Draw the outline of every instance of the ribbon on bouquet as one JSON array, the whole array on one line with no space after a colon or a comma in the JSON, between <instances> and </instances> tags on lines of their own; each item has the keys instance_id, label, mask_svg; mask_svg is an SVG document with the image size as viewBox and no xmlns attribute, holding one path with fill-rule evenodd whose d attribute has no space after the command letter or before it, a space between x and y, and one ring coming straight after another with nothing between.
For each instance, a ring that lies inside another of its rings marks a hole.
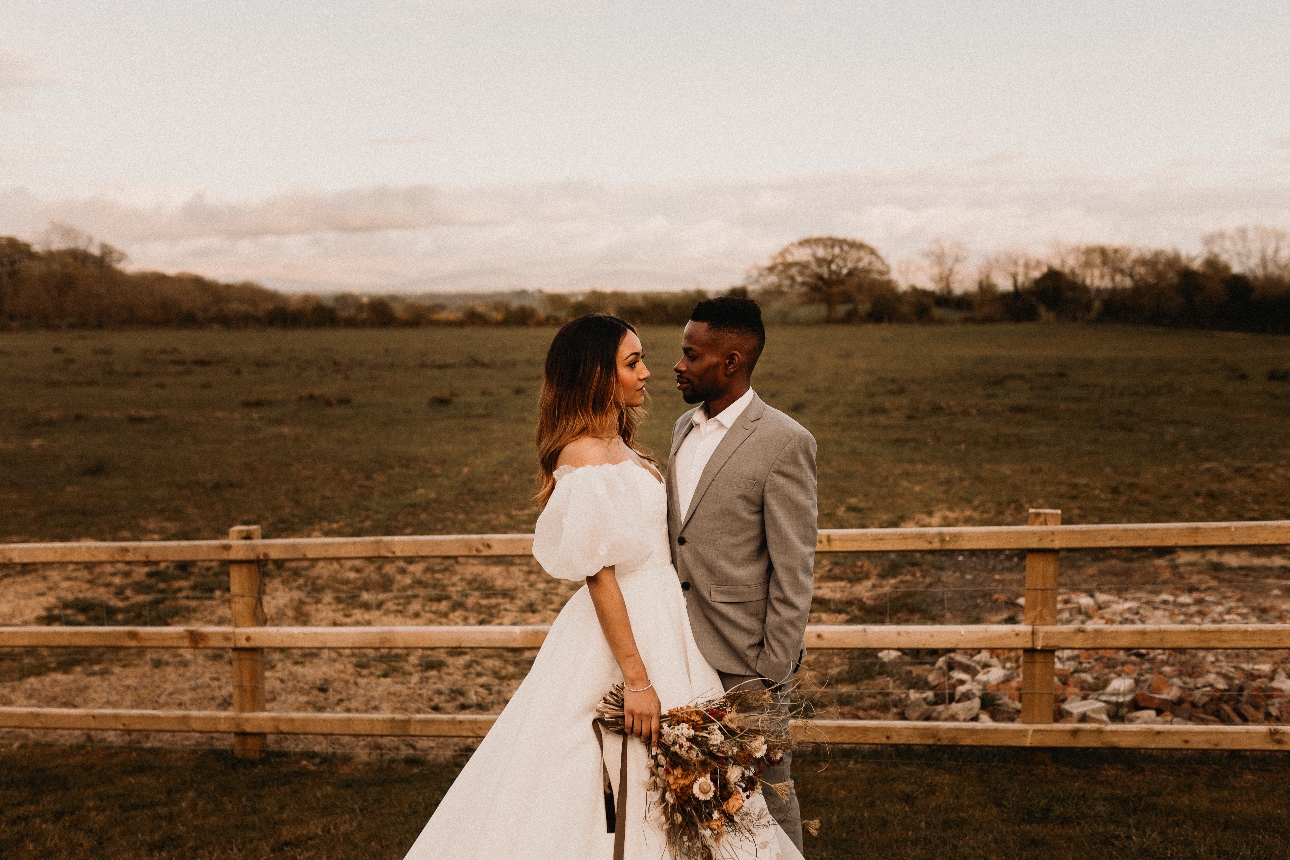
<instances>
[{"instance_id":1,"label":"ribbon on bouquet","mask_svg":"<svg viewBox=\"0 0 1290 860\"><path fill-rule=\"evenodd\" d=\"M607 833L615 834L613 860L625 860L625 836L627 768L627 736L622 737L618 796L615 800L611 778L605 761L603 732L611 730L603 719L595 719L592 724L600 747Z\"/></svg>"}]
</instances>

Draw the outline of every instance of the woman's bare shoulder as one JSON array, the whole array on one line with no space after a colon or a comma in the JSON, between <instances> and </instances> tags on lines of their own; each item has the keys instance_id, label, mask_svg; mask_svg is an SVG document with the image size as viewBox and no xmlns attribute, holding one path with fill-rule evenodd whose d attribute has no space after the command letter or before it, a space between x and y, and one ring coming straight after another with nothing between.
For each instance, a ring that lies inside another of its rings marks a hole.
<instances>
[{"instance_id":1,"label":"woman's bare shoulder","mask_svg":"<svg viewBox=\"0 0 1290 860\"><path fill-rule=\"evenodd\" d=\"M576 468L587 466L612 464L614 462L607 447L601 440L588 436L584 436L576 439L567 444L561 451L557 459L557 468L565 466Z\"/></svg>"}]
</instances>

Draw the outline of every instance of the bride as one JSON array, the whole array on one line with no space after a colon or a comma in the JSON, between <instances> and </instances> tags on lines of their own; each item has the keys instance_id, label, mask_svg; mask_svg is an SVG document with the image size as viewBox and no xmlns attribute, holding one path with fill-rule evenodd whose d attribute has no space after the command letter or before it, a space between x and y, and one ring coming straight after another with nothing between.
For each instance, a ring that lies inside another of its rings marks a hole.
<instances>
[{"instance_id":1,"label":"bride","mask_svg":"<svg viewBox=\"0 0 1290 860\"><path fill-rule=\"evenodd\" d=\"M701 655L693 637L679 581L670 561L664 484L651 458L636 449L635 435L648 377L640 340L631 325L612 315L593 313L562 326L549 348L539 405L538 446L544 508L537 523L532 553L549 575L585 583L558 615L529 673L435 811L404 860L521 860L610 860L616 835L607 831L602 760L616 781L621 741L606 735L603 754L592 725L600 699L614 684L624 684L627 755L626 815L616 826L624 829L626 858L668 860L666 840L648 795L646 742L657 742L661 711L723 694L720 677ZM753 840L729 836L720 843L719 857L800 859L801 855L766 811L761 794L748 802L759 823Z\"/></svg>"}]
</instances>

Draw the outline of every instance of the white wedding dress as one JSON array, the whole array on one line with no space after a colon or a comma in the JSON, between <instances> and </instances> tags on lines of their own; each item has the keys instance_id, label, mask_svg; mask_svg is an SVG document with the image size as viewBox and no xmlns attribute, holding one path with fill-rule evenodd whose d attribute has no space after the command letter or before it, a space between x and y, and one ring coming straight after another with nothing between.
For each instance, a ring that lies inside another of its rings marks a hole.
<instances>
[{"instance_id":1,"label":"white wedding dress","mask_svg":"<svg viewBox=\"0 0 1290 860\"><path fill-rule=\"evenodd\" d=\"M531 670L437 808L404 860L610 860L615 836L607 832L602 777L602 755L591 723L603 694L623 679L600 626L586 586L573 595L553 624ZM664 711L722 693L719 677L699 652L691 631L682 590L670 561L664 486L648 471L632 461L560 471L555 490L537 523L533 552L543 569L554 576L578 582L612 564L624 598L636 642ZM668 860L668 852L647 791L647 758L644 744L632 738L629 745L625 849L630 860ZM766 811L763 797L756 795L748 809L761 817L755 840L728 838L721 841L721 857L798 860L802 856ZM605 735L605 755L614 783L618 780L621 743L617 736Z\"/></svg>"}]
</instances>

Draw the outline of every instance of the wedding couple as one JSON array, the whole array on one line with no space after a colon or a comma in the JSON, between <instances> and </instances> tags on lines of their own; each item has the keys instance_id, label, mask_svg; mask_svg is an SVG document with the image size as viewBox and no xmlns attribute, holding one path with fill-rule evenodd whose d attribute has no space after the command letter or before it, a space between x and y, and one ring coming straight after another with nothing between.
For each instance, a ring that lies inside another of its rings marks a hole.
<instances>
[{"instance_id":1,"label":"wedding couple","mask_svg":"<svg viewBox=\"0 0 1290 860\"><path fill-rule=\"evenodd\" d=\"M620 747L601 749L592 725L600 699L614 684L624 684L627 766L626 815L620 817L628 859L667 860L665 835L648 795L647 744L657 740L661 712L716 695L737 685L762 684L785 696L804 657L803 639L812 595L817 503L814 438L794 420L765 404L751 389L751 376L766 339L759 309L751 299L724 297L699 302L685 328L681 359L674 368L685 403L698 404L674 425L666 479L635 441L648 378L641 342L631 325L605 313L584 316L561 327L548 350L539 405L538 448L542 480L533 554L549 575L585 583L558 615L529 673L438 807L405 860L610 859L616 835L607 831L602 762L617 779ZM801 825L796 795L765 790L748 802L760 822L751 838L731 835L721 840L718 857L801 858ZM765 783L788 782L790 760L763 772Z\"/></svg>"}]
</instances>

